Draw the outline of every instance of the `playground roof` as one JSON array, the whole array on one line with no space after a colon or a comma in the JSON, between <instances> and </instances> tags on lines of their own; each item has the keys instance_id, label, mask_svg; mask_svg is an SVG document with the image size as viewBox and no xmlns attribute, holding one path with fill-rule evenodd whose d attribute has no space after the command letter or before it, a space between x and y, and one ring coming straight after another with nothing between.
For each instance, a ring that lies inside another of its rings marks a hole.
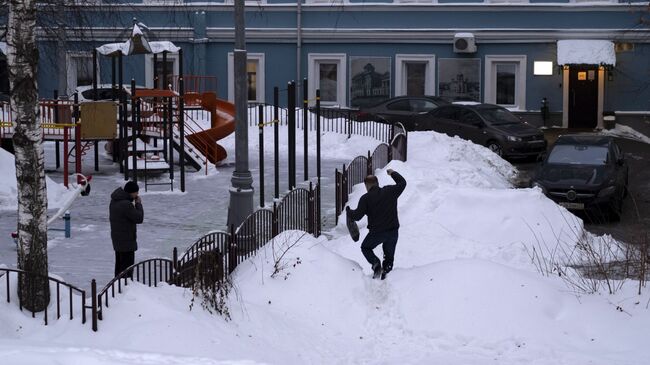
<instances>
[{"instance_id":1,"label":"playground roof","mask_svg":"<svg viewBox=\"0 0 650 365\"><path fill-rule=\"evenodd\" d=\"M180 47L175 46L171 41L159 41L149 42L144 36L137 24L133 27L131 38L124 42L118 43L110 43L97 47L97 51L101 54L109 56L114 56L120 53L124 55L147 54L157 54L165 51L174 53L179 51Z\"/></svg>"}]
</instances>

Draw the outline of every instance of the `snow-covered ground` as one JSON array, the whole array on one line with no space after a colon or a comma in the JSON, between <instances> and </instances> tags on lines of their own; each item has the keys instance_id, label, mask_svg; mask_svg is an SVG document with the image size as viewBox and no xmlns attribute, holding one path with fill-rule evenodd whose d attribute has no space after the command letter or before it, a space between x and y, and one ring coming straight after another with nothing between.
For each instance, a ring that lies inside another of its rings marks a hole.
<instances>
[{"instance_id":1,"label":"snow-covered ground","mask_svg":"<svg viewBox=\"0 0 650 365\"><path fill-rule=\"evenodd\" d=\"M626 138L634 140L645 143L650 144L650 138L644 134L628 126L620 124L616 124L615 128L610 130L604 129L599 133L606 135L610 135L616 137Z\"/></svg>"},{"instance_id":2,"label":"snow-covered ground","mask_svg":"<svg viewBox=\"0 0 650 365\"><path fill-rule=\"evenodd\" d=\"M220 142L230 154L224 164L216 168L212 167L207 176L202 172L187 172L186 193L180 193L178 171L175 178L175 192L169 192L169 186L153 186L149 192L145 192L142 179L140 184L145 213L145 221L138 229L139 249L136 254L136 261L154 257L171 257L174 246L181 252L209 231L226 228L229 197L228 189L234 168L234 133ZM119 169L105 153L102 142L99 172L93 171L93 154L92 149L84 158L83 173L93 176L90 196L77 198L71 208L72 226L72 238L66 239L61 231L49 230L49 262L51 272L82 288L88 289L93 277L101 286L113 277L114 254L110 242L110 231L108 219L108 204L113 190L124 185L124 178L119 173ZM345 134L325 133L322 137L322 187L323 203L322 210L327 226L332 226L334 218L334 170L358 155L365 155L380 143L377 139L353 135L349 140ZM2 168L6 173L0 177L0 220L0 263L12 267L16 265L16 251L10 233L16 230L15 191L15 177L13 156L0 148ZM273 156L273 128L267 126L265 136L265 205L272 205L274 189ZM257 127L249 130L249 147L250 169L253 176L255 192L254 206L259 208L259 164ZM288 191L287 146L287 126L280 126L280 196ZM48 175L58 182L63 180L61 169L55 169L55 152L53 143L48 141L45 145L46 168ZM296 181L303 187L303 135L299 131L296 135L297 168ZM315 182L316 170L316 137L314 132L309 133L309 178ZM66 194L61 193L62 186L49 180L47 184L50 197L50 208L57 208L57 201L65 201ZM14 187L6 195L13 205L3 205L2 193L12 182ZM63 229L63 220L58 220L50 228ZM169 176L162 173L159 179Z\"/></svg>"},{"instance_id":3,"label":"snow-covered ground","mask_svg":"<svg viewBox=\"0 0 650 365\"><path fill-rule=\"evenodd\" d=\"M164 285L156 289L132 284L106 309L97 334L76 321L60 320L45 327L12 304L0 303L0 364L422 364L497 364L644 365L650 356L645 335L650 324L649 294L635 295L637 283L629 282L615 295L576 293L561 277L540 275L525 249L535 245L573 244L582 231L582 222L543 196L537 189L512 189L509 180L515 169L482 147L434 133L410 133L408 163L394 161L388 166L403 174L409 184L399 202L401 228L394 269L385 281L374 280L357 244L350 239L342 223L318 239L295 231L283 233L248 261L239 266L233 276L235 290L228 301L231 322L201 310L197 303L191 312L189 290ZM354 208L364 189L356 185L350 203ZM382 185L392 183L384 169L376 172ZM367 233L363 219L360 223L362 237ZM272 276L276 263L282 268Z\"/></svg>"}]
</instances>

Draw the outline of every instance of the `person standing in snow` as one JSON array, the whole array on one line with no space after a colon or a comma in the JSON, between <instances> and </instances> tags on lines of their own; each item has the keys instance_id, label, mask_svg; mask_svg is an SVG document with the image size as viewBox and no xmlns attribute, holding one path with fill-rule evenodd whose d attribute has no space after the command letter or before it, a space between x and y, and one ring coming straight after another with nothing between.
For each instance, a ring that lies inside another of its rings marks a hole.
<instances>
[{"instance_id":1,"label":"person standing in snow","mask_svg":"<svg viewBox=\"0 0 650 365\"><path fill-rule=\"evenodd\" d=\"M138 184L132 181L128 181L123 188L117 188L111 195L111 201L109 207L109 217L111 229L111 237L113 246L115 253L115 277L134 263L135 252L137 249L137 230L136 225L143 222L144 215L142 203L138 194L139 188ZM128 277L133 277L131 272Z\"/></svg>"},{"instance_id":2,"label":"person standing in snow","mask_svg":"<svg viewBox=\"0 0 650 365\"><path fill-rule=\"evenodd\" d=\"M398 237L399 222L397 208L397 200L406 187L406 181L400 174L389 168L387 172L397 184L380 187L376 176L368 175L364 181L367 192L360 198L357 209L353 210L348 206L346 210L347 215L358 222L364 215L368 215L368 226L369 232L362 242L361 249L364 256L371 265L375 278L380 277L384 278L386 274L392 270L396 245ZM384 259L382 264L372 250L382 243Z\"/></svg>"}]
</instances>

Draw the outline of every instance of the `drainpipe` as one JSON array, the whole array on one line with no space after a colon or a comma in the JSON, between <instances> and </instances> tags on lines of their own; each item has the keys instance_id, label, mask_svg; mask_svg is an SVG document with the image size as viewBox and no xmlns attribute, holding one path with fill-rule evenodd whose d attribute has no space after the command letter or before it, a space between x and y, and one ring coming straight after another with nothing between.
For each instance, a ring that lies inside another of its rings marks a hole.
<instances>
[{"instance_id":1,"label":"drainpipe","mask_svg":"<svg viewBox=\"0 0 650 365\"><path fill-rule=\"evenodd\" d=\"M302 79L301 59L302 39L302 0L297 0L297 25L296 29L297 35L296 62L297 60L296 68L297 72L296 77L296 83L298 83L300 88L302 86L300 82ZM299 93L296 94L299 95Z\"/></svg>"}]
</instances>

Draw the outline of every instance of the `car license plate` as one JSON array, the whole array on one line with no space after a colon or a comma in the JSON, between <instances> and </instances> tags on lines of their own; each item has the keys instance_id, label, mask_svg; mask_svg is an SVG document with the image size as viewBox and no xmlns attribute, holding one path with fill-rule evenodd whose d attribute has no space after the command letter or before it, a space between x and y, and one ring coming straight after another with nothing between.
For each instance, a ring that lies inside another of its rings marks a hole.
<instances>
[{"instance_id":1,"label":"car license plate","mask_svg":"<svg viewBox=\"0 0 650 365\"><path fill-rule=\"evenodd\" d=\"M544 140L536 140L532 141L529 141L529 144L540 145L544 143Z\"/></svg>"},{"instance_id":2,"label":"car license plate","mask_svg":"<svg viewBox=\"0 0 650 365\"><path fill-rule=\"evenodd\" d=\"M567 209L578 210L584 210L584 203L580 203L564 202L560 202L559 205Z\"/></svg>"}]
</instances>

